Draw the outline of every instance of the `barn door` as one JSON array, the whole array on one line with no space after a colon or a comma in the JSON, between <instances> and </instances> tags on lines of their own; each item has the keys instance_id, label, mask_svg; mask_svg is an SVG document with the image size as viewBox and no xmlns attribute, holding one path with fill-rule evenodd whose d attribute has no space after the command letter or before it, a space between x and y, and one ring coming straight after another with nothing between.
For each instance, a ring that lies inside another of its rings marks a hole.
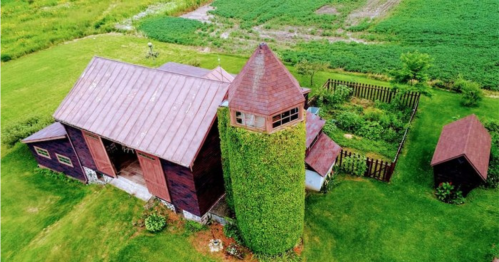
<instances>
[{"instance_id":1,"label":"barn door","mask_svg":"<svg viewBox=\"0 0 499 262\"><path fill-rule=\"evenodd\" d=\"M162 168L160 160L156 157L137 150L137 154L144 177L146 182L147 187L150 193L156 196L169 202L171 202L166 181L165 175Z\"/></svg>"},{"instance_id":2,"label":"barn door","mask_svg":"<svg viewBox=\"0 0 499 262\"><path fill-rule=\"evenodd\" d=\"M103 144L102 139L98 136L94 134L83 131L82 130L84 138L89 149L98 171L110 176L116 177L116 173Z\"/></svg>"}]
</instances>

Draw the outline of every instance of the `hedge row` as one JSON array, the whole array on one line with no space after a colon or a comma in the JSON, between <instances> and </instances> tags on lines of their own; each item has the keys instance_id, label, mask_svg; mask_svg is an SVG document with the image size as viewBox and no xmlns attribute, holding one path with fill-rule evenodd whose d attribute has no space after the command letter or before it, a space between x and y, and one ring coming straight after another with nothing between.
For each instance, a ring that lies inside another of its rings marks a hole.
<instances>
[{"instance_id":1,"label":"hedge row","mask_svg":"<svg viewBox=\"0 0 499 262\"><path fill-rule=\"evenodd\" d=\"M293 248L303 233L305 196L305 168L304 159L306 132L304 122L272 134L259 133L240 128L230 127L228 109L222 109L219 113L219 121L226 124L220 126L220 130L224 157L225 169L229 169L228 189L232 191L233 203L238 226L245 245L257 253L270 254L277 254Z\"/></svg>"}]
</instances>

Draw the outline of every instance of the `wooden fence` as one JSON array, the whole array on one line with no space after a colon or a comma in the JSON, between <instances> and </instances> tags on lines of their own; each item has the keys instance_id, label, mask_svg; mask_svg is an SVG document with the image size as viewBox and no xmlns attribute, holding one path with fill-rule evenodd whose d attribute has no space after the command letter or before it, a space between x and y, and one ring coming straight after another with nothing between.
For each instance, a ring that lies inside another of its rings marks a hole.
<instances>
[{"instance_id":1,"label":"wooden fence","mask_svg":"<svg viewBox=\"0 0 499 262\"><path fill-rule=\"evenodd\" d=\"M369 99L374 101L378 100L387 103L391 103L396 97L398 90L387 87L367 84L345 81L330 79L328 79L323 86L325 88L334 92L338 85L342 85L347 86L353 89L352 95L359 98ZM413 109L418 102L420 97L419 92L410 91L403 94L400 98L402 104Z\"/></svg>"},{"instance_id":2,"label":"wooden fence","mask_svg":"<svg viewBox=\"0 0 499 262\"><path fill-rule=\"evenodd\" d=\"M344 164L343 159L347 157L351 157L355 158L360 159L364 158L367 166L367 169L363 176L372 178L386 182L389 182L393 173L395 165L389 161L385 161L362 156L361 155L344 150L341 151L337 159L337 165L344 168L348 169L354 167L344 167L343 164Z\"/></svg>"},{"instance_id":3,"label":"wooden fence","mask_svg":"<svg viewBox=\"0 0 499 262\"><path fill-rule=\"evenodd\" d=\"M420 93L416 92L406 92L401 98L402 104L412 108L412 113L403 137L399 144L397 152L394 158L393 162L385 161L379 159L375 159L367 157L362 157L366 160L367 169L363 176L372 178L386 182L389 182L394 172L402 150L406 140L410 126L416 114L419 105ZM343 85L353 88L352 96L363 98L375 101L378 100L387 103L391 103L396 97L398 90L394 90L388 87L379 86L331 79L329 79L322 87L335 92L337 85ZM348 157L361 158L361 155L342 149L342 150L336 161L337 165L341 167L343 163L343 158Z\"/></svg>"}]
</instances>

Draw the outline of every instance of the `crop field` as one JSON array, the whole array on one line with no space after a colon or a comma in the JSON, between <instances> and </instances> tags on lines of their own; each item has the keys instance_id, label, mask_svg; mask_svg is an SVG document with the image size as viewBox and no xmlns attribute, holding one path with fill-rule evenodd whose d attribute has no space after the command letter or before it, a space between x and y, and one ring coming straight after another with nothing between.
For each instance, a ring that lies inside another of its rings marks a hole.
<instances>
[{"instance_id":1,"label":"crop field","mask_svg":"<svg viewBox=\"0 0 499 262\"><path fill-rule=\"evenodd\" d=\"M450 86L460 73L465 78L479 83L486 89L499 90L499 41L499 32L495 29L499 20L499 13L494 11L499 9L499 2L492 0L477 1L473 0L441 0L433 1L417 0L391 1L373 0L358 1L320 0L309 1L249 0L236 1L226 0L217 0L212 3L215 10L208 12L214 15L215 25L209 25L210 30L198 30L199 36L203 38L205 43L229 52L250 52L245 46L262 41L274 42L282 51L284 60L293 64L303 59L328 61L331 67L356 72L386 74L399 66L399 58L402 53L417 51L430 54L433 59L430 75L432 79L438 79ZM165 35L169 27L164 26Z\"/></svg>"},{"instance_id":2,"label":"crop field","mask_svg":"<svg viewBox=\"0 0 499 262\"><path fill-rule=\"evenodd\" d=\"M460 73L466 78L482 84L485 88L499 90L499 41L499 31L494 29L499 21L499 13L494 11L499 9L499 2L492 0L477 1L469 0L452 1L448 0L429 1L419 0L405 0L400 3L389 17L378 22L374 22L360 33L363 38L376 42L382 42L382 44L371 44L312 42L299 44L297 50L290 50L285 53L285 59L291 62L296 62L303 58L325 60L330 62L332 68L342 68L349 71L385 73L398 65L400 54L417 50L421 52L430 54L434 59L433 67L429 70L431 77L451 83Z\"/></svg>"}]
</instances>

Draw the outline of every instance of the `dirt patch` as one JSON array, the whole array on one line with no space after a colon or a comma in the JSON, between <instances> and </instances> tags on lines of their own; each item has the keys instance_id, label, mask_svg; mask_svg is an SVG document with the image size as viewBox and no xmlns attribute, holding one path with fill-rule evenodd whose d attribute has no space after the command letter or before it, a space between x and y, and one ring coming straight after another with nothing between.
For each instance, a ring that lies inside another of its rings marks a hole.
<instances>
[{"instance_id":1,"label":"dirt patch","mask_svg":"<svg viewBox=\"0 0 499 262\"><path fill-rule=\"evenodd\" d=\"M253 255L247 248L241 247L241 250L246 254L243 260L241 260L233 256L226 254L225 250L228 246L232 244L236 244L235 240L231 238L226 237L223 232L223 226L217 223L209 226L208 230L204 230L197 233L190 237L191 242L197 251L203 254L208 255L212 257L217 258L223 261L258 261ZM213 236L217 239L221 239L224 248L222 252L211 253L209 249L208 245Z\"/></svg>"},{"instance_id":2,"label":"dirt patch","mask_svg":"<svg viewBox=\"0 0 499 262\"><path fill-rule=\"evenodd\" d=\"M392 8L399 4L401 0L368 0L367 4L360 8L355 10L349 14L346 20L346 25L354 26L359 24L367 18L371 22L373 19L385 16Z\"/></svg>"},{"instance_id":3,"label":"dirt patch","mask_svg":"<svg viewBox=\"0 0 499 262\"><path fill-rule=\"evenodd\" d=\"M335 15L339 15L340 14L335 7L328 5L324 5L326 6L323 6L314 12L317 14Z\"/></svg>"},{"instance_id":4,"label":"dirt patch","mask_svg":"<svg viewBox=\"0 0 499 262\"><path fill-rule=\"evenodd\" d=\"M208 12L215 9L209 4L208 5L202 6L195 10L191 12L185 14L181 16L180 17L188 19L198 20L198 21L207 23L211 23L213 17L214 16L208 13Z\"/></svg>"}]
</instances>

